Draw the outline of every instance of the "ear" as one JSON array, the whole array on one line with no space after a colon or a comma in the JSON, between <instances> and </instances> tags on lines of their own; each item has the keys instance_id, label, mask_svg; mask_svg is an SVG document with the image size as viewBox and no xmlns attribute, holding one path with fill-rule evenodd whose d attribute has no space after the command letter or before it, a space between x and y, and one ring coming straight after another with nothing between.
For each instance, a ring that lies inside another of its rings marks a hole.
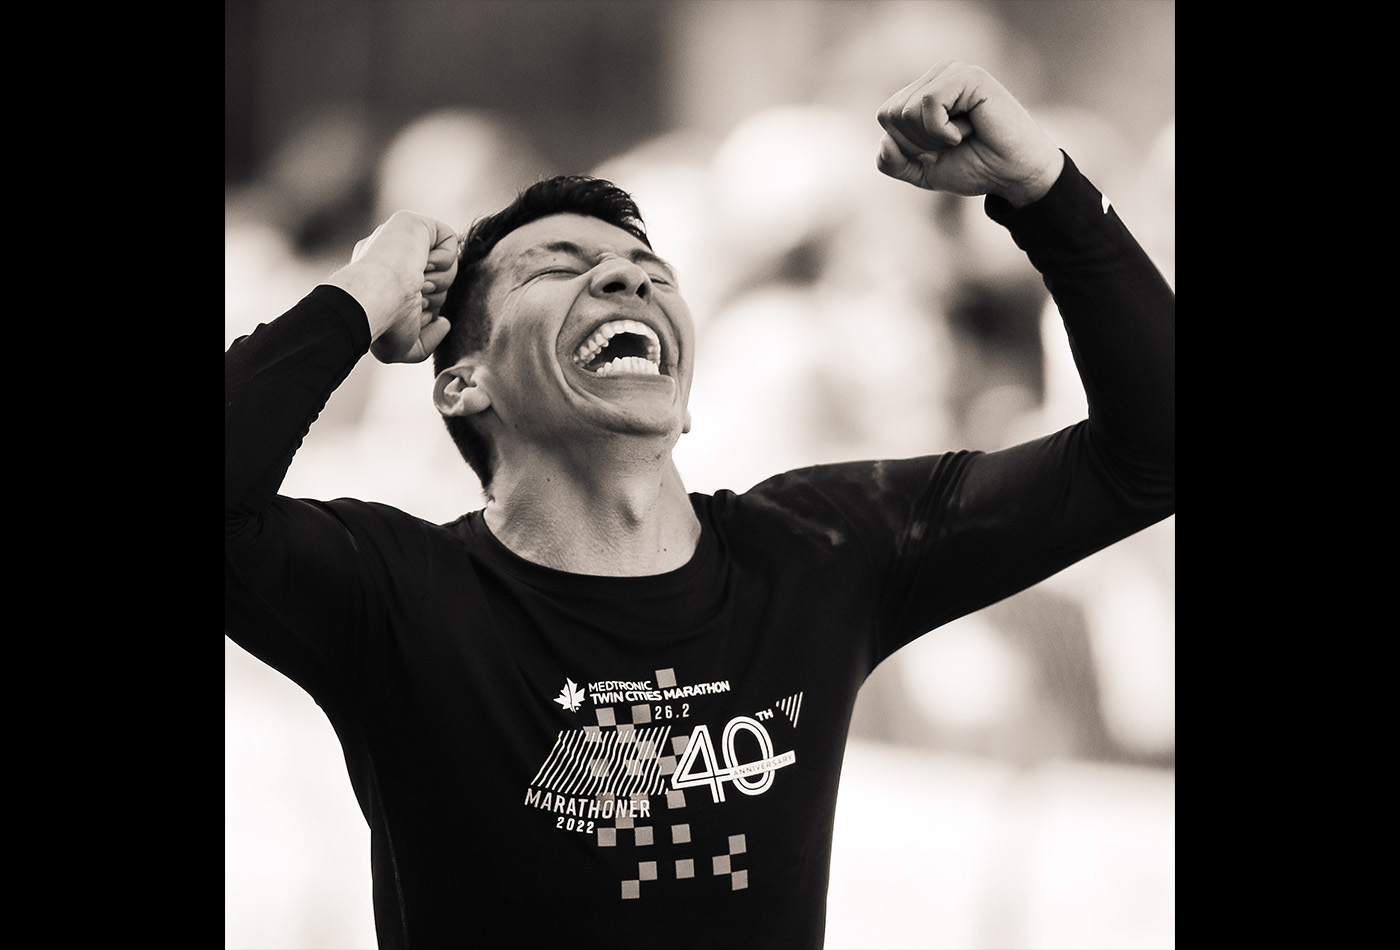
<instances>
[{"instance_id":1,"label":"ear","mask_svg":"<svg viewBox=\"0 0 1400 950\"><path fill-rule=\"evenodd\" d=\"M491 403L489 395L474 379L476 367L472 361L464 360L440 372L435 380L433 394L435 406L442 416L468 416L477 414L489 407Z\"/></svg>"}]
</instances>

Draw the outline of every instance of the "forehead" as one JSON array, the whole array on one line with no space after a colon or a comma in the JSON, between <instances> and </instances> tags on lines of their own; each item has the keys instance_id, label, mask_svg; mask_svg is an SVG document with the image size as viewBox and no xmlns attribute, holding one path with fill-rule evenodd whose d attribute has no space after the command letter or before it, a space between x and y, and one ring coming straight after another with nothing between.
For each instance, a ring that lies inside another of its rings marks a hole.
<instances>
[{"instance_id":1,"label":"forehead","mask_svg":"<svg viewBox=\"0 0 1400 950\"><path fill-rule=\"evenodd\" d=\"M570 244L592 258L613 254L634 259L642 258L660 261L642 241L626 231L597 218L573 214L559 214L545 217L521 226L503 237L491 251L488 261L496 272L505 272L534 260L569 253Z\"/></svg>"}]
</instances>

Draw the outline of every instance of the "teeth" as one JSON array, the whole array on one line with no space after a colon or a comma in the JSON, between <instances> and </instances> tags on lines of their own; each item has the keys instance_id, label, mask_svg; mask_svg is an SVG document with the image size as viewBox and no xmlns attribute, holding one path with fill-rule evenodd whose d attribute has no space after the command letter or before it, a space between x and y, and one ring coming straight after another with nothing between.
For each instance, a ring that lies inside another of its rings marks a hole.
<instances>
[{"instance_id":1,"label":"teeth","mask_svg":"<svg viewBox=\"0 0 1400 950\"><path fill-rule=\"evenodd\" d=\"M601 376L638 375L659 375L659 368L657 364L641 357L626 357L616 359L598 368L596 375Z\"/></svg>"},{"instance_id":2,"label":"teeth","mask_svg":"<svg viewBox=\"0 0 1400 950\"><path fill-rule=\"evenodd\" d=\"M643 337L648 341L646 359L638 357L614 360L601 369L635 360L652 366L651 372L656 374L661 356L660 340L652 329L634 320L617 320L601 325L578 349L574 357L575 363L585 367L592 362L613 337L620 333L632 333Z\"/></svg>"}]
</instances>

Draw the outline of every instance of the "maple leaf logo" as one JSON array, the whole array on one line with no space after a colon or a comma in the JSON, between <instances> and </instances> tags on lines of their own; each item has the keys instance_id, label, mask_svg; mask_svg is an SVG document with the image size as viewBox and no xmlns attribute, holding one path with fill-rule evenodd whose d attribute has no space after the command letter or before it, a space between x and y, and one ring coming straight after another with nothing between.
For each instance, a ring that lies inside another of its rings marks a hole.
<instances>
[{"instance_id":1,"label":"maple leaf logo","mask_svg":"<svg viewBox=\"0 0 1400 950\"><path fill-rule=\"evenodd\" d=\"M566 685L554 702L558 703L564 708L575 713L586 697L586 691L582 690L570 679L566 679Z\"/></svg>"}]
</instances>

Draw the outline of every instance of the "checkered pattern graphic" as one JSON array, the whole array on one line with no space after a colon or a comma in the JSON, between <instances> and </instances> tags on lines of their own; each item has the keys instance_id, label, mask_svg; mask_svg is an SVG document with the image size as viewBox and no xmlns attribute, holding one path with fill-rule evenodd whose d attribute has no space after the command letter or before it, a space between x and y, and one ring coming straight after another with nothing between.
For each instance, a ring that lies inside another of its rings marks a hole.
<instances>
[{"instance_id":1,"label":"checkered pattern graphic","mask_svg":"<svg viewBox=\"0 0 1400 950\"><path fill-rule=\"evenodd\" d=\"M667 862L672 866L676 882L691 880L698 876L696 857L678 857L669 862L657 860L638 860L636 877L624 879L620 883L620 893L623 900L640 899L644 896L643 883L661 879L660 867ZM743 890L749 886L748 869L736 867L747 850L746 834L728 835L726 853L709 856L708 867L714 878L728 878L730 890ZM692 844L690 824L676 821L669 824L669 843L680 846ZM648 835L645 844L658 842L655 836ZM666 822L664 816L655 816L660 822ZM705 867L705 863L699 863L700 869ZM638 840L639 847L644 843Z\"/></svg>"},{"instance_id":2,"label":"checkered pattern graphic","mask_svg":"<svg viewBox=\"0 0 1400 950\"><path fill-rule=\"evenodd\" d=\"M745 834L728 836L728 852L723 855L717 855L712 858L713 873L717 876L730 875L732 890L740 890L748 887L748 871L744 869L737 869L733 867L736 857L745 853L747 849Z\"/></svg>"}]
</instances>

